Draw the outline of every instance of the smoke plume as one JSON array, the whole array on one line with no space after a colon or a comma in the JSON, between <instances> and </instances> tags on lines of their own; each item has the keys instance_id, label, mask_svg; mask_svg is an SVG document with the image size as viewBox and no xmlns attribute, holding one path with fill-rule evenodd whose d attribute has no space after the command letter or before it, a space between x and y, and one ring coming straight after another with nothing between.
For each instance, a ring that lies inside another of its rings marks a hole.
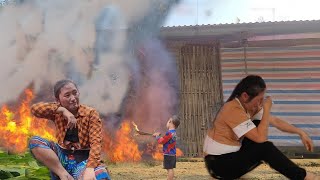
<instances>
[{"instance_id":1,"label":"smoke plume","mask_svg":"<svg viewBox=\"0 0 320 180\"><path fill-rule=\"evenodd\" d=\"M123 119L136 120L141 123L146 122L150 126L157 122L164 122L173 114L177 112L178 96L177 97L178 85L175 61L170 56L157 37L162 26L172 6L178 3L178 0L80 0L26 0L14 5L9 5L0 10L0 22L1 26L0 37L1 62L0 79L3 84L0 88L0 104L15 100L24 90L32 84L37 95L42 93L44 85L52 85L57 81L64 78L69 78L73 80L79 85L80 93L80 101L97 109L101 114L105 115L111 124L116 125Z\"/></svg>"}]
</instances>

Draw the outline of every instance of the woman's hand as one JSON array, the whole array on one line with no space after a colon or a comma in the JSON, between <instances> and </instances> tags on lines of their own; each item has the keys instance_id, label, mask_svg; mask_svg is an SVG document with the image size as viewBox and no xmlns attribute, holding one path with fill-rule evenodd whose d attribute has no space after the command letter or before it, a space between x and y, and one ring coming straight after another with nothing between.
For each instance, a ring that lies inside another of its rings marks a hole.
<instances>
[{"instance_id":1,"label":"woman's hand","mask_svg":"<svg viewBox=\"0 0 320 180\"><path fill-rule=\"evenodd\" d=\"M314 148L313 142L306 132L302 131L302 133L300 135L301 140L305 147L308 151L313 152L313 146Z\"/></svg>"},{"instance_id":2,"label":"woman's hand","mask_svg":"<svg viewBox=\"0 0 320 180\"><path fill-rule=\"evenodd\" d=\"M67 127L72 129L77 127L77 120L71 112L67 111L66 110L63 114L64 116L68 121Z\"/></svg>"},{"instance_id":3,"label":"woman's hand","mask_svg":"<svg viewBox=\"0 0 320 180\"><path fill-rule=\"evenodd\" d=\"M73 114L65 108L63 107L59 107L57 110L57 112L61 112L66 120L68 121L67 127L72 129L77 127L77 120Z\"/></svg>"},{"instance_id":4,"label":"woman's hand","mask_svg":"<svg viewBox=\"0 0 320 180\"><path fill-rule=\"evenodd\" d=\"M263 105L263 110L264 108L264 112L265 110L270 111L271 108L273 103L272 98L269 96L267 96L264 100Z\"/></svg>"}]
</instances>

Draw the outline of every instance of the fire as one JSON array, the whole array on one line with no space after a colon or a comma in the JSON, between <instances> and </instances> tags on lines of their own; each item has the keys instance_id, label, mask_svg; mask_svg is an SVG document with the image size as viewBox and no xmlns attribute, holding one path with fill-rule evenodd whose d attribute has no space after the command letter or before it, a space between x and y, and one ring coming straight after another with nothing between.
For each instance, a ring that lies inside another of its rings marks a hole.
<instances>
[{"instance_id":1,"label":"fire","mask_svg":"<svg viewBox=\"0 0 320 180\"><path fill-rule=\"evenodd\" d=\"M153 159L158 160L163 160L164 156L163 158L163 152L162 151L163 145L159 144L160 145L157 145L155 150L152 154Z\"/></svg>"},{"instance_id":2,"label":"fire","mask_svg":"<svg viewBox=\"0 0 320 180\"><path fill-rule=\"evenodd\" d=\"M132 138L132 130L131 130L129 121L124 121L121 126L119 130L116 132L116 136L113 142L109 143L110 145L105 150L107 154L107 155L112 162L137 162L141 160L141 156L143 152L139 150L137 142ZM107 137L105 138L106 140L104 141L109 141Z\"/></svg>"},{"instance_id":3,"label":"fire","mask_svg":"<svg viewBox=\"0 0 320 180\"><path fill-rule=\"evenodd\" d=\"M132 121L132 125L133 125L137 136L138 135L145 135L152 136L153 134L152 133L144 132L140 131L137 125Z\"/></svg>"},{"instance_id":4,"label":"fire","mask_svg":"<svg viewBox=\"0 0 320 180\"><path fill-rule=\"evenodd\" d=\"M132 125L134 126L136 132L137 131L141 131L137 128L139 127L132 121Z\"/></svg>"},{"instance_id":5,"label":"fire","mask_svg":"<svg viewBox=\"0 0 320 180\"><path fill-rule=\"evenodd\" d=\"M156 149L152 154L153 159L161 161L164 159L162 150L163 146L164 145L159 144ZM176 157L180 157L183 156L183 153L181 149L177 148L176 149Z\"/></svg>"},{"instance_id":6,"label":"fire","mask_svg":"<svg viewBox=\"0 0 320 180\"><path fill-rule=\"evenodd\" d=\"M104 138L104 151L111 162L137 162L141 160L143 155L146 155L153 158L155 160L163 160L162 144L158 144L154 138L152 143L148 143L144 145L140 142L140 146L137 141L133 138L134 134L129 121L124 121L119 129L116 133L115 137L111 141L111 136L105 133ZM150 137L150 134L150 133L141 132L138 127L134 122L131 122L133 126L133 129L140 134L146 135L147 133L149 136L142 136L145 137ZM178 157L183 155L182 151L178 147L176 151L176 156ZM144 147L142 150L139 150L139 147Z\"/></svg>"},{"instance_id":7,"label":"fire","mask_svg":"<svg viewBox=\"0 0 320 180\"><path fill-rule=\"evenodd\" d=\"M30 104L34 96L32 91L29 89L24 90L24 97L16 110L11 109L6 105L2 105L0 113L0 147L3 147L14 153L22 153L26 151L28 147L28 140L30 137L35 135L40 136L49 140L56 141L54 136L55 132L54 128L49 128L48 120L35 118L31 115ZM137 162L141 161L144 154L156 160L163 160L162 145L158 145L155 141L149 144L145 144L139 143L134 139L134 130L144 135L149 135L143 137L149 137L153 134L139 131L137 125L132 122L133 127L132 129L130 121L124 121L114 136L106 133L104 135L104 151L106 154L108 159L113 162ZM177 148L177 156L182 156L183 154L181 150ZM139 148L144 147L141 151Z\"/></svg>"},{"instance_id":8,"label":"fire","mask_svg":"<svg viewBox=\"0 0 320 180\"><path fill-rule=\"evenodd\" d=\"M33 118L30 111L30 103L33 98L33 93L29 88L24 91L25 96L20 105L19 106L17 111L13 111L9 109L7 105L3 105L1 108L0 117L0 145L5 148L13 152L17 153L21 153L26 151L28 144L28 140L31 136L38 135L47 139L51 140L55 140L54 135L54 129L48 127L48 120Z\"/></svg>"}]
</instances>

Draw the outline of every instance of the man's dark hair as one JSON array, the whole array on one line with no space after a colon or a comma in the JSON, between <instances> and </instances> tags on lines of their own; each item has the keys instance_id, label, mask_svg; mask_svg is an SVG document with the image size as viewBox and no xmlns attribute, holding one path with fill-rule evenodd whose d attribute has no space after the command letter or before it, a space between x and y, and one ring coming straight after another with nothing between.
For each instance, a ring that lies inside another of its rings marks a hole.
<instances>
[{"instance_id":1,"label":"man's dark hair","mask_svg":"<svg viewBox=\"0 0 320 180\"><path fill-rule=\"evenodd\" d=\"M173 125L174 123L175 128L178 128L179 124L180 126L180 121L179 116L175 115L174 114L171 118Z\"/></svg>"}]
</instances>

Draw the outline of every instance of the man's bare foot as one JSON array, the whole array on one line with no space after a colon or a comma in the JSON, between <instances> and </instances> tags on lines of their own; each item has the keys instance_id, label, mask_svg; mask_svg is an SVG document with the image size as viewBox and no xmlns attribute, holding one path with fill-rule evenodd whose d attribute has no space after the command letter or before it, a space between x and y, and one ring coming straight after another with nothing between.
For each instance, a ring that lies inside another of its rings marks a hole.
<instances>
[{"instance_id":1,"label":"man's bare foot","mask_svg":"<svg viewBox=\"0 0 320 180\"><path fill-rule=\"evenodd\" d=\"M313 173L307 172L307 174L305 178L305 180L320 180L320 177Z\"/></svg>"}]
</instances>

